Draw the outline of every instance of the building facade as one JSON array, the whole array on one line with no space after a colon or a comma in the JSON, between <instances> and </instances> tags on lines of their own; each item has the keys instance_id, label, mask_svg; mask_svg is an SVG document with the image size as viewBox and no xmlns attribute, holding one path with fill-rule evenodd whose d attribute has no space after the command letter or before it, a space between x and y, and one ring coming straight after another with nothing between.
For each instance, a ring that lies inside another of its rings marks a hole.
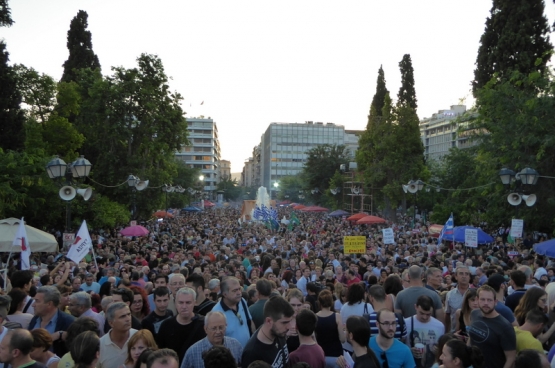
<instances>
[{"instance_id":1,"label":"building facade","mask_svg":"<svg viewBox=\"0 0 555 368\"><path fill-rule=\"evenodd\" d=\"M440 160L444 156L448 154L450 149L455 147L460 148L466 148L472 146L472 142L469 139L468 135L458 134L460 126L456 119L467 113L466 105L453 105L447 110L439 110L438 113L434 113L431 118L425 118L421 120L419 124L421 137L424 147L424 152L426 159Z\"/></svg>"},{"instance_id":2,"label":"building facade","mask_svg":"<svg viewBox=\"0 0 555 368\"><path fill-rule=\"evenodd\" d=\"M211 118L205 118L202 116L197 118L187 118L188 129L190 145L182 147L180 151L176 153L176 157L186 163L189 167L199 169L204 177L204 192L211 198L215 198L216 185L219 181L220 169L219 169L221 153L217 125Z\"/></svg>"},{"instance_id":3,"label":"building facade","mask_svg":"<svg viewBox=\"0 0 555 368\"><path fill-rule=\"evenodd\" d=\"M231 179L231 164L229 160L225 160L221 159L219 163L220 163L219 168L220 172L219 173L218 182L225 179Z\"/></svg>"},{"instance_id":4,"label":"building facade","mask_svg":"<svg viewBox=\"0 0 555 368\"><path fill-rule=\"evenodd\" d=\"M260 151L260 184L270 190L274 187L274 183L279 182L280 178L287 176L293 176L298 174L302 171L307 158L307 151L319 145L327 144L344 145L348 146L353 156L358 146L358 131L345 131L344 126L331 123L325 123L308 121L304 123L271 123L261 138Z\"/></svg>"}]
</instances>

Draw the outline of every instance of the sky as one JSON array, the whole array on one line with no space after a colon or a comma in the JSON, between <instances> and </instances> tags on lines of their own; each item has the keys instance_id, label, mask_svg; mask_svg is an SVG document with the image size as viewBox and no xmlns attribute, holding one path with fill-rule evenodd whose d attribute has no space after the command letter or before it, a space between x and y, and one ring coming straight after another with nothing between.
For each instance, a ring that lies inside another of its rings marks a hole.
<instances>
[{"instance_id":1,"label":"sky","mask_svg":"<svg viewBox=\"0 0 555 368\"><path fill-rule=\"evenodd\" d=\"M100 59L103 74L109 75L113 66L135 67L137 58L143 53L159 55L164 65L166 74L171 77L170 88L184 96L182 105L187 117L209 116L217 122L223 159L231 160L231 172L239 172L270 123L332 122L353 130L364 130L371 101L375 91L378 68L383 65L388 90L395 101L401 83L398 65L404 54L410 54L413 62L419 118L430 117L433 113L464 101L469 107L473 104L470 88L479 43L492 2L484 0L389 0L385 1L365 0L336 1L322 0L282 1L176 0L145 1L141 0L9 0L15 24L9 28L0 28L0 37L6 41L11 63L21 63L60 80L68 53L66 43L70 22L80 9L87 11L94 51ZM549 0L546 4L546 15L551 25L555 18L555 5Z\"/></svg>"}]
</instances>

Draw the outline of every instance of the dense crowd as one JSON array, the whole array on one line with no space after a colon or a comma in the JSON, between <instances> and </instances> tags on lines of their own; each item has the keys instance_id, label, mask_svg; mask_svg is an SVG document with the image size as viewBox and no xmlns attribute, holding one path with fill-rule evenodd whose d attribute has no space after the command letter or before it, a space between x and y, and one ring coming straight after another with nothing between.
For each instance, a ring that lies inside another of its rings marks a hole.
<instances>
[{"instance_id":1,"label":"dense crowd","mask_svg":"<svg viewBox=\"0 0 555 368\"><path fill-rule=\"evenodd\" d=\"M31 270L17 270L17 257L10 262L6 290L0 297L0 361L7 367L97 367L102 368L165 367L181 368L278 367L482 368L541 367L555 366L555 263L533 254L534 235L509 243L505 231L494 230L495 242L475 248L439 241L428 233L427 226L401 216L393 224L394 244L384 244L380 226L356 225L344 218L320 213L296 213L301 223L295 226L281 224L278 230L259 222L241 222L238 209L228 208L183 214L143 224L151 231L147 237L123 238L117 229L92 231L94 250L79 265L59 254L31 254ZM366 236L365 254L343 254L344 236ZM291 208L279 208L280 217L291 215Z\"/></svg>"}]
</instances>

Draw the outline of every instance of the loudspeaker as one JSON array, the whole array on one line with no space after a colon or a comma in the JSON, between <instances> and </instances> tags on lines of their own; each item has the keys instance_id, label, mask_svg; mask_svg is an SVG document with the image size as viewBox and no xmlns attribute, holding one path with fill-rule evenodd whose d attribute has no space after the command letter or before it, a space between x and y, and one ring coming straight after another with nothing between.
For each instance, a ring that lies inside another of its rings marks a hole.
<instances>
[{"instance_id":1,"label":"loudspeaker","mask_svg":"<svg viewBox=\"0 0 555 368\"><path fill-rule=\"evenodd\" d=\"M92 190L89 186L88 188L79 189L75 192L83 197L85 201L89 200L91 198L92 194Z\"/></svg>"},{"instance_id":2,"label":"loudspeaker","mask_svg":"<svg viewBox=\"0 0 555 368\"><path fill-rule=\"evenodd\" d=\"M59 195L62 199L66 201L70 201L74 199L76 195L77 194L75 189L73 187L69 186L63 186L59 191Z\"/></svg>"},{"instance_id":3,"label":"loudspeaker","mask_svg":"<svg viewBox=\"0 0 555 368\"><path fill-rule=\"evenodd\" d=\"M535 194L531 194L529 195L522 195L522 200L524 200L526 204L526 205L530 207L534 205L537 199L537 198Z\"/></svg>"},{"instance_id":4,"label":"loudspeaker","mask_svg":"<svg viewBox=\"0 0 555 368\"><path fill-rule=\"evenodd\" d=\"M415 184L409 184L407 187L408 192L412 193L413 194L417 192L418 190L418 186Z\"/></svg>"},{"instance_id":5,"label":"loudspeaker","mask_svg":"<svg viewBox=\"0 0 555 368\"><path fill-rule=\"evenodd\" d=\"M408 186L406 185L402 185L402 186L404 193L407 193L408 191Z\"/></svg>"},{"instance_id":6,"label":"loudspeaker","mask_svg":"<svg viewBox=\"0 0 555 368\"><path fill-rule=\"evenodd\" d=\"M149 180L144 181L140 180L135 184L135 188L139 191L141 191L147 188L149 184Z\"/></svg>"},{"instance_id":7,"label":"loudspeaker","mask_svg":"<svg viewBox=\"0 0 555 368\"><path fill-rule=\"evenodd\" d=\"M510 193L507 198L508 201L511 205L516 206L520 205L522 201L522 198L520 194L516 193Z\"/></svg>"}]
</instances>

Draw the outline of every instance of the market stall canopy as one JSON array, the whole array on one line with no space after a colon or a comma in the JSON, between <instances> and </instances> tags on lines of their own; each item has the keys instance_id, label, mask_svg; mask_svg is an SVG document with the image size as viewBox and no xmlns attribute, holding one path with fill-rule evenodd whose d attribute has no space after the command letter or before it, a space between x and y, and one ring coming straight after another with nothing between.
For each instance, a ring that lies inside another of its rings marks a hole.
<instances>
[{"instance_id":1,"label":"market stall canopy","mask_svg":"<svg viewBox=\"0 0 555 368\"><path fill-rule=\"evenodd\" d=\"M362 217L361 219L357 220L356 224L371 224L386 223L386 220L382 218L375 216L370 215L368 216Z\"/></svg>"},{"instance_id":2,"label":"market stall canopy","mask_svg":"<svg viewBox=\"0 0 555 368\"><path fill-rule=\"evenodd\" d=\"M28 241L32 252L58 252L58 243L53 235L28 225L25 225ZM8 252L12 251L17 252L21 252L20 246L12 246L13 241L17 232L18 227L21 220L14 218L9 218L0 220L0 252Z\"/></svg>"}]
</instances>

